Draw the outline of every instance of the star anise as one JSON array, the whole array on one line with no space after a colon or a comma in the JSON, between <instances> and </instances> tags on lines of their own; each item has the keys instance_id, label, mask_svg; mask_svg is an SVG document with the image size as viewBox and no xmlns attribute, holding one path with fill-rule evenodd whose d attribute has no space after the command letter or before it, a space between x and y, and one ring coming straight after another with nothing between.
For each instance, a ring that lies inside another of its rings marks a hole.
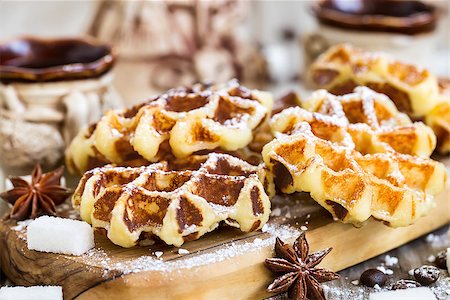
<instances>
[{"instance_id":1,"label":"star anise","mask_svg":"<svg viewBox=\"0 0 450 300\"><path fill-rule=\"evenodd\" d=\"M340 278L338 274L325 269L316 267L333 248L329 248L309 255L309 245L303 232L294 243L293 246L286 244L277 237L275 247L276 258L269 258L265 260L266 267L276 273L281 273L282 275L276 278L267 288L268 292L280 293L288 291L289 299L299 299L304 300L308 298L313 299L325 300L325 295L320 283Z\"/></svg>"},{"instance_id":2,"label":"star anise","mask_svg":"<svg viewBox=\"0 0 450 300\"><path fill-rule=\"evenodd\" d=\"M41 165L36 165L31 175L31 183L20 177L9 177L10 180L14 188L5 192L0 193L0 197L14 205L10 213L10 218L18 220L23 220L29 218L35 218L41 213L55 215L56 213L56 206L64 202L71 193L70 189L61 186L61 178L65 169L62 167L50 172L42 174Z\"/></svg>"}]
</instances>

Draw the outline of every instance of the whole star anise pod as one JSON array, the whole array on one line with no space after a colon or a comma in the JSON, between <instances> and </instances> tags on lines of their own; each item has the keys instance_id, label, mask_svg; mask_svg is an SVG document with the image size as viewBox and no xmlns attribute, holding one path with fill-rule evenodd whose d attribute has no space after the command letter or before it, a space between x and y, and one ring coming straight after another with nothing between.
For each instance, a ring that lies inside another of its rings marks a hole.
<instances>
[{"instance_id":1,"label":"whole star anise pod","mask_svg":"<svg viewBox=\"0 0 450 300\"><path fill-rule=\"evenodd\" d=\"M303 232L297 239L292 246L286 244L277 237L275 247L276 258L269 258L265 260L266 267L276 273L281 273L281 275L275 279L273 283L268 286L267 291L275 293L280 293L288 291L289 299L299 299L304 300L308 298L313 299L325 300L324 292L320 284L323 282L334 280L340 278L337 273L321 268L316 267L333 248L329 248L309 255L309 245Z\"/></svg>"},{"instance_id":2,"label":"whole star anise pod","mask_svg":"<svg viewBox=\"0 0 450 300\"><path fill-rule=\"evenodd\" d=\"M9 177L10 180L14 188L5 192L0 193L0 197L14 205L10 213L10 218L18 220L23 220L29 218L36 218L40 212L41 213L55 215L56 211L56 206L64 202L71 193L70 189L68 189L62 186L60 181L64 171L63 166L53 171L43 174L40 165L36 165L31 175L31 183L20 177Z\"/></svg>"}]
</instances>

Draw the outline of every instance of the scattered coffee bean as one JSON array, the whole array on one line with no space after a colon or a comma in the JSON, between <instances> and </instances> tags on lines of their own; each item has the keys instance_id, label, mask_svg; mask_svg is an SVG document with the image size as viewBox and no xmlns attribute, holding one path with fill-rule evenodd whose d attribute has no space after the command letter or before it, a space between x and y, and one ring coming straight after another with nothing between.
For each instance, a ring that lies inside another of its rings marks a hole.
<instances>
[{"instance_id":1,"label":"scattered coffee bean","mask_svg":"<svg viewBox=\"0 0 450 300\"><path fill-rule=\"evenodd\" d=\"M395 290L402 289L406 289L419 287L422 285L416 281L412 280L403 279L399 280L391 285L390 289Z\"/></svg>"},{"instance_id":2,"label":"scattered coffee bean","mask_svg":"<svg viewBox=\"0 0 450 300\"><path fill-rule=\"evenodd\" d=\"M439 252L436 256L435 262L434 262L437 267L441 269L447 269L447 252L448 251L444 250L440 252Z\"/></svg>"},{"instance_id":3,"label":"scattered coffee bean","mask_svg":"<svg viewBox=\"0 0 450 300\"><path fill-rule=\"evenodd\" d=\"M387 280L387 275L377 269L368 269L361 274L360 279L360 283L364 285L369 287L373 287L376 285L380 286L384 286Z\"/></svg>"},{"instance_id":4,"label":"scattered coffee bean","mask_svg":"<svg viewBox=\"0 0 450 300\"><path fill-rule=\"evenodd\" d=\"M435 282L436 282L439 277L440 273L439 269L433 266L431 266L425 265L414 270L414 276L417 281L422 285L428 286L429 285Z\"/></svg>"}]
</instances>

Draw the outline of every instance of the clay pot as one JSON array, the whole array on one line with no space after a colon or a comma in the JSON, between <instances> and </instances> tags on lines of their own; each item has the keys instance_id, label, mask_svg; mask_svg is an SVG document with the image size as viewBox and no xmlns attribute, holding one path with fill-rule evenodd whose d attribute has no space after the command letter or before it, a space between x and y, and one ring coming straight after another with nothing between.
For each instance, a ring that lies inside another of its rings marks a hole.
<instances>
[{"instance_id":1,"label":"clay pot","mask_svg":"<svg viewBox=\"0 0 450 300\"><path fill-rule=\"evenodd\" d=\"M375 51L386 52L401 60L430 67L430 62L439 40L436 28L441 15L441 10L430 4L420 1L400 0L322 0L311 7L320 27L316 32L305 35L301 41L305 55L306 67L322 53L331 46L342 43L349 43L359 48Z\"/></svg>"},{"instance_id":2,"label":"clay pot","mask_svg":"<svg viewBox=\"0 0 450 300\"><path fill-rule=\"evenodd\" d=\"M361 0L357 1L341 0L324 0L313 6L313 11L320 23L328 26L361 31L398 33L412 35L431 32L436 28L438 17L438 12L436 8L429 4L419 1L403 0L405 1L393 0Z\"/></svg>"},{"instance_id":3,"label":"clay pot","mask_svg":"<svg viewBox=\"0 0 450 300\"><path fill-rule=\"evenodd\" d=\"M112 70L115 60L115 54L112 48L91 38L45 39L30 37L23 37L0 44L0 138L2 142L0 146L0 162L3 166L17 168L30 167L38 161L46 166L55 165L62 157L66 146L83 126L97 121L105 111L119 106L121 101L112 84Z\"/></svg>"}]
</instances>

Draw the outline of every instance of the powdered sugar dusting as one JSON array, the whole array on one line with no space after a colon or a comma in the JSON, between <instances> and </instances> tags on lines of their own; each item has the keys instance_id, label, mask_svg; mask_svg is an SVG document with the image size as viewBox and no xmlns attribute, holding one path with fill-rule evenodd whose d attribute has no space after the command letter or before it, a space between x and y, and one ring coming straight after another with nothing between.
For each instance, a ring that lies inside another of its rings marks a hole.
<instances>
[{"instance_id":1,"label":"powdered sugar dusting","mask_svg":"<svg viewBox=\"0 0 450 300\"><path fill-rule=\"evenodd\" d=\"M22 240L26 241L26 236L27 226L34 220L32 219L28 219L23 221L18 221L16 226L12 227L11 229L17 232L17 236Z\"/></svg>"},{"instance_id":2,"label":"powdered sugar dusting","mask_svg":"<svg viewBox=\"0 0 450 300\"><path fill-rule=\"evenodd\" d=\"M323 289L327 300L346 300L350 299L355 300L363 300L368 299L368 289L363 287L352 284L344 288L336 284L338 283L331 281L333 282L327 282L322 284Z\"/></svg>"},{"instance_id":3,"label":"powdered sugar dusting","mask_svg":"<svg viewBox=\"0 0 450 300\"><path fill-rule=\"evenodd\" d=\"M189 254L190 253L189 250L181 248L178 249L178 254L183 255Z\"/></svg>"},{"instance_id":4,"label":"powdered sugar dusting","mask_svg":"<svg viewBox=\"0 0 450 300\"><path fill-rule=\"evenodd\" d=\"M102 267L105 271L103 275L108 276L110 272L118 272L124 274L134 273L144 271L157 271L166 272L177 271L182 269L191 268L217 263L244 254L255 251L260 251L267 247L272 247L275 242L275 237L279 237L283 240L288 241L296 238L301 233L294 228L285 225L267 224L264 228L266 233L270 235L269 237L258 237L248 242L239 241L227 243L219 248L207 250L195 253L195 255L187 255L193 253L183 249L178 250L179 254L186 255L169 261L164 261L159 258L163 255L163 251L156 251L154 255L142 256L138 258L115 263L103 249L97 248L92 249L81 257L85 263L93 267L98 266Z\"/></svg>"},{"instance_id":5,"label":"powdered sugar dusting","mask_svg":"<svg viewBox=\"0 0 450 300\"><path fill-rule=\"evenodd\" d=\"M438 248L448 245L448 238L445 237L445 235L436 235L432 233L430 234L428 234L425 239L427 243L431 244L431 246Z\"/></svg>"},{"instance_id":6,"label":"powdered sugar dusting","mask_svg":"<svg viewBox=\"0 0 450 300\"><path fill-rule=\"evenodd\" d=\"M393 273L393 270L389 269L390 268L386 268L383 266L377 266L376 269L377 269L385 274L390 275L394 274Z\"/></svg>"},{"instance_id":7,"label":"powdered sugar dusting","mask_svg":"<svg viewBox=\"0 0 450 300\"><path fill-rule=\"evenodd\" d=\"M12 230L20 232L21 231L25 230L29 224L33 221L32 219L28 219L23 221L18 221L16 226L15 226L11 228Z\"/></svg>"},{"instance_id":8,"label":"powdered sugar dusting","mask_svg":"<svg viewBox=\"0 0 450 300\"><path fill-rule=\"evenodd\" d=\"M450 278L448 273L444 271L441 270L440 278L437 281L437 282L430 286L431 289L438 299L441 300L450 299L450 293L448 293L450 290Z\"/></svg>"},{"instance_id":9,"label":"powdered sugar dusting","mask_svg":"<svg viewBox=\"0 0 450 300\"><path fill-rule=\"evenodd\" d=\"M391 267L398 264L398 258L393 256L387 255L386 255L384 259L385 261L385 265L389 267Z\"/></svg>"}]
</instances>

